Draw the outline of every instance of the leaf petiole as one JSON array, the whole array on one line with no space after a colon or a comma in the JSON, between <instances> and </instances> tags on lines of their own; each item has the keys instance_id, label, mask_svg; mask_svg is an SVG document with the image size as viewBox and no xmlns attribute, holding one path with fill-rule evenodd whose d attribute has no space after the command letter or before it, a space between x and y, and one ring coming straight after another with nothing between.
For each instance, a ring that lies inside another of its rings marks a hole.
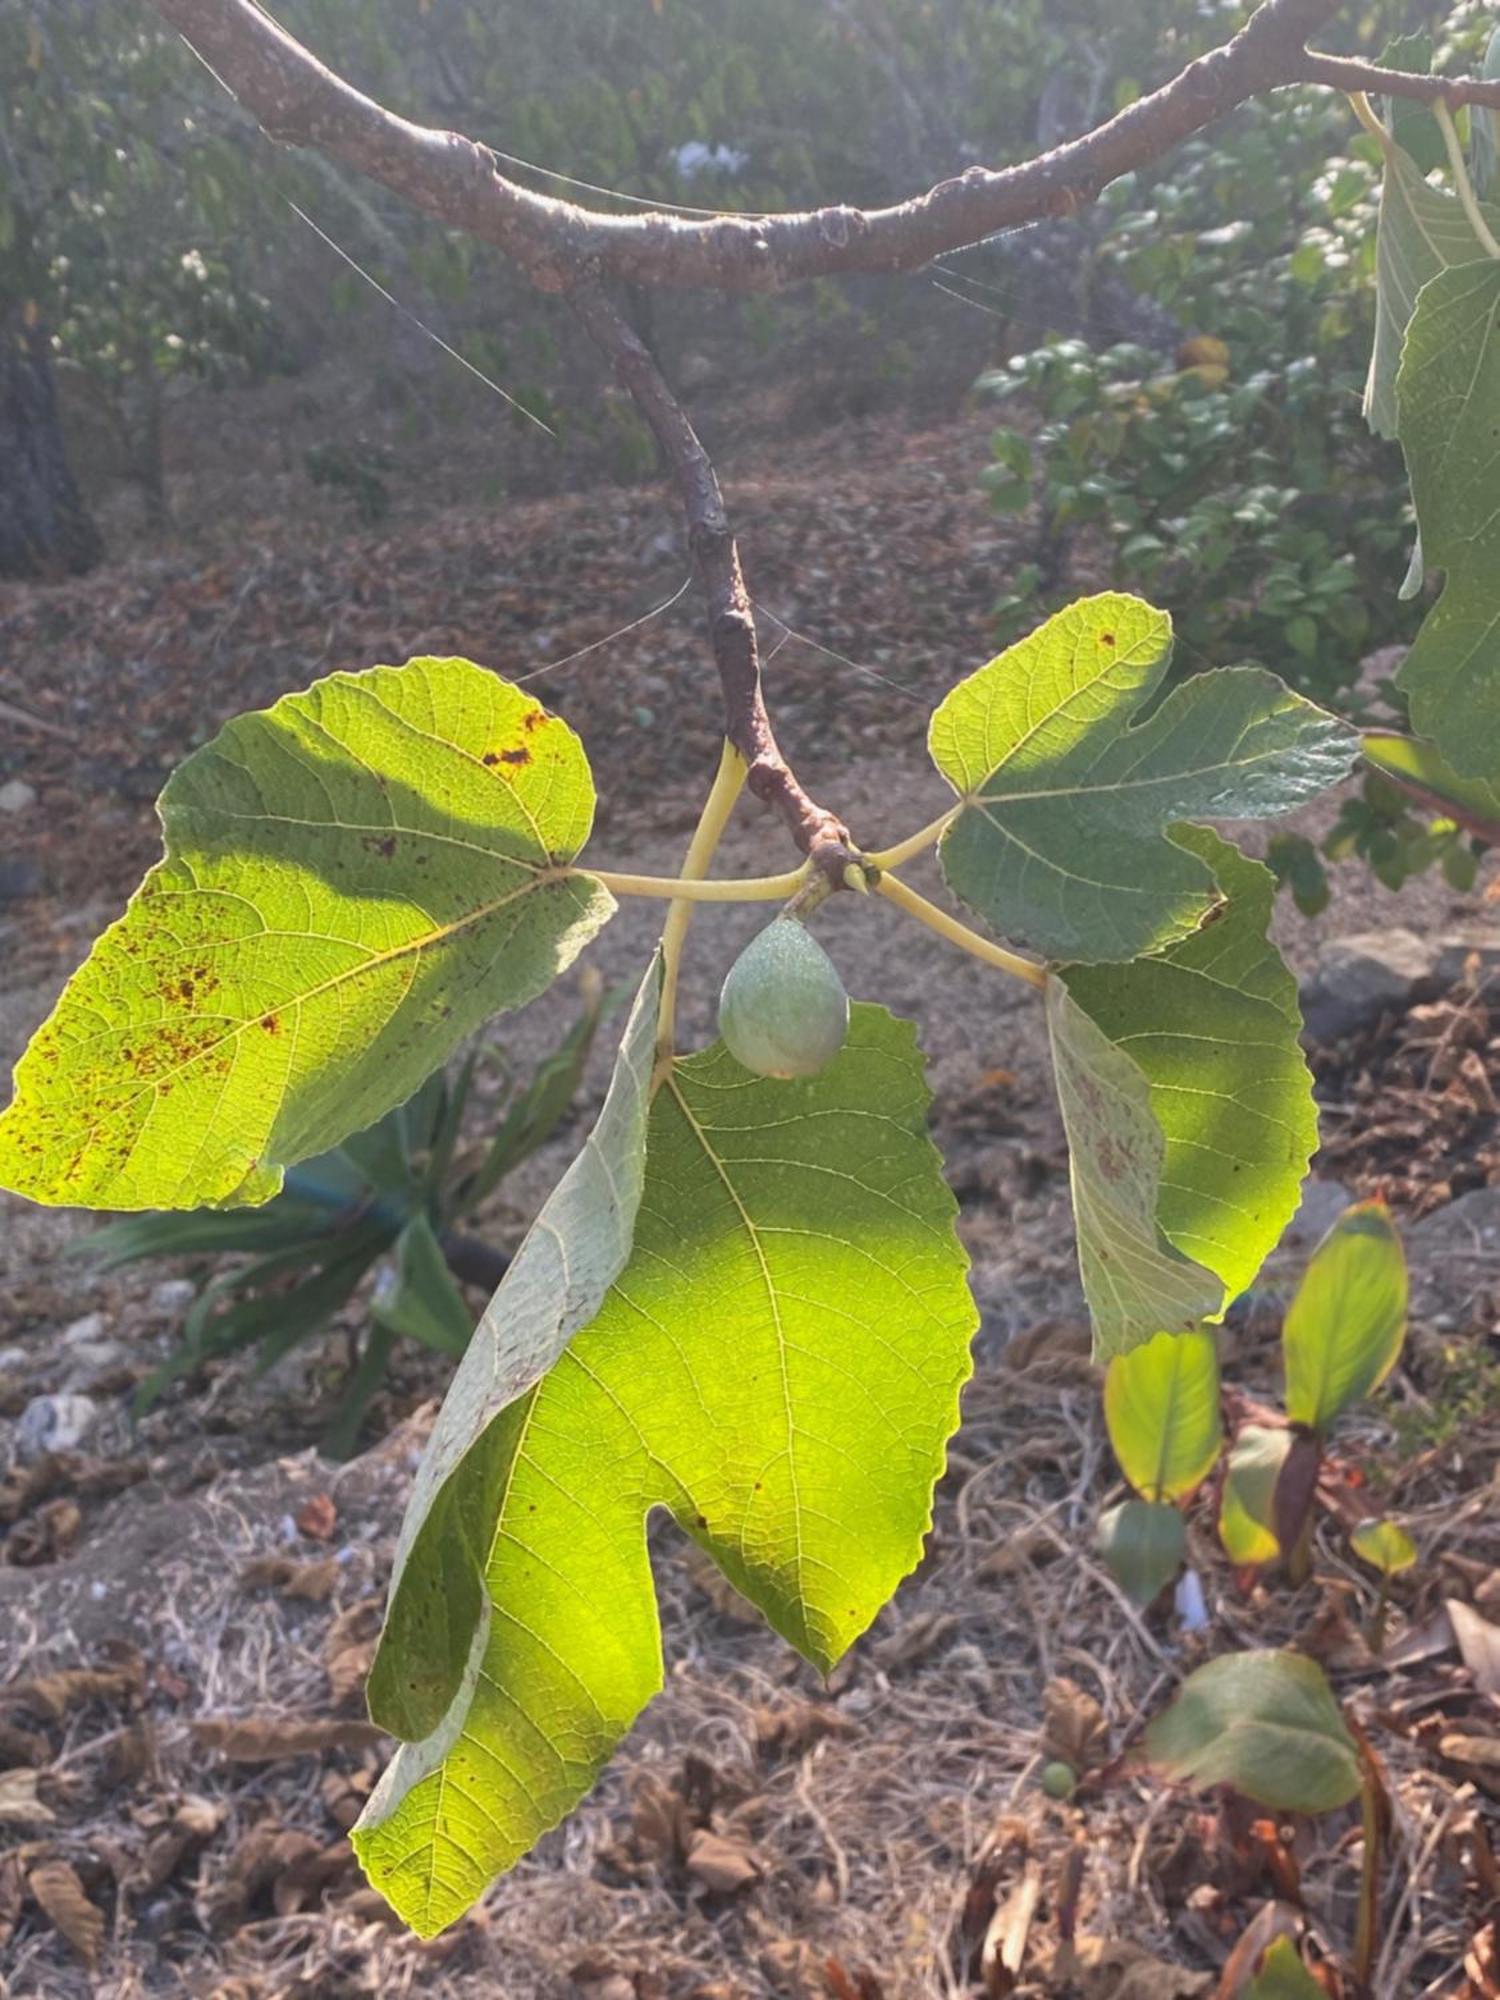
<instances>
[{"instance_id":1,"label":"leaf petiole","mask_svg":"<svg viewBox=\"0 0 1500 2000\"><path fill-rule=\"evenodd\" d=\"M876 890L924 925L971 955L1040 990L1045 988L1049 974L1044 966L1024 958L985 938L929 901L892 874L882 871L875 883Z\"/></svg>"},{"instance_id":2,"label":"leaf petiole","mask_svg":"<svg viewBox=\"0 0 1500 2000\"><path fill-rule=\"evenodd\" d=\"M587 866L576 871L598 881L616 895L664 899L685 903L734 902L785 900L797 892L808 881L809 865L770 877L724 878L691 876L667 877L614 872Z\"/></svg>"},{"instance_id":3,"label":"leaf petiole","mask_svg":"<svg viewBox=\"0 0 1500 2000\"><path fill-rule=\"evenodd\" d=\"M1488 256L1500 260L1500 247L1482 211L1469 175L1458 133L1451 113L1445 101L1440 98L1435 100L1432 107L1444 141L1457 194L1471 228Z\"/></svg>"},{"instance_id":4,"label":"leaf petiole","mask_svg":"<svg viewBox=\"0 0 1500 2000\"><path fill-rule=\"evenodd\" d=\"M723 744L719 765L683 862L683 879L665 883L665 892L671 899L661 938L662 982L659 1005L653 1089L670 1074L674 1057L675 1006L682 947L693 913L692 889L701 885L743 787L748 767L742 754L727 738ZM625 884L647 882L654 878L599 875L599 879L619 893L662 893L657 890L630 890Z\"/></svg>"},{"instance_id":5,"label":"leaf petiole","mask_svg":"<svg viewBox=\"0 0 1500 2000\"><path fill-rule=\"evenodd\" d=\"M902 841L887 849L869 854L866 859L881 871L896 868L936 843L961 810L961 802L957 802L940 816Z\"/></svg>"}]
</instances>

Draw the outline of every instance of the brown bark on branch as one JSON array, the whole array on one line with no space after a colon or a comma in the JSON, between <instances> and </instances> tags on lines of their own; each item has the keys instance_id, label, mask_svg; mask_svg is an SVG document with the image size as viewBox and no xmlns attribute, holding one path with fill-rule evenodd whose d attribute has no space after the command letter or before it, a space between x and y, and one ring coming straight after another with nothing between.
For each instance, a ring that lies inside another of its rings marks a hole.
<instances>
[{"instance_id":1,"label":"brown bark on branch","mask_svg":"<svg viewBox=\"0 0 1500 2000\"><path fill-rule=\"evenodd\" d=\"M545 289L565 289L585 267L638 284L760 292L812 277L913 269L1010 227L1079 210L1122 174L1143 166L1250 97L1299 81L1500 108L1500 83L1411 75L1308 52L1306 40L1336 16L1339 0L1266 0L1239 34L1091 132L1023 164L996 170L974 167L906 201L876 211L836 205L802 213L691 219L664 212L605 214L522 187L499 172L493 154L466 137L417 125L385 109L344 82L249 0L153 0L159 13L180 32L273 138L312 147L377 180L415 206L502 248Z\"/></svg>"},{"instance_id":2,"label":"brown bark on branch","mask_svg":"<svg viewBox=\"0 0 1500 2000\"><path fill-rule=\"evenodd\" d=\"M844 822L809 798L780 753L764 702L755 618L716 472L705 449L646 346L603 290L590 282L573 290L571 303L649 425L664 456L684 509L694 563L706 601L710 641L724 698L726 735L746 759L748 789L780 814L801 850L839 887L854 854Z\"/></svg>"}]
</instances>

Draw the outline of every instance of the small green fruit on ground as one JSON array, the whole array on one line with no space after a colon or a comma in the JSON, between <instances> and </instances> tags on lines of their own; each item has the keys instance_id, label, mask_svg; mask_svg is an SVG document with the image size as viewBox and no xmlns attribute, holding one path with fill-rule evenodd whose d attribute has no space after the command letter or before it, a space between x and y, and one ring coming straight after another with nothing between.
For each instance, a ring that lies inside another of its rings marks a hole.
<instances>
[{"instance_id":1,"label":"small green fruit on ground","mask_svg":"<svg viewBox=\"0 0 1500 2000\"><path fill-rule=\"evenodd\" d=\"M1060 1760L1050 1762L1044 1767L1041 1780L1043 1789L1047 1796L1056 1800L1065 1800L1071 1797L1076 1788L1077 1778L1075 1771L1068 1763Z\"/></svg>"},{"instance_id":2,"label":"small green fruit on ground","mask_svg":"<svg viewBox=\"0 0 1500 2000\"><path fill-rule=\"evenodd\" d=\"M747 945L727 974L720 996L718 1022L725 1045L740 1063L761 1076L780 1079L812 1077L822 1071L843 1046L849 1022L849 1000L838 973L826 952L796 918L778 916Z\"/></svg>"}]
</instances>

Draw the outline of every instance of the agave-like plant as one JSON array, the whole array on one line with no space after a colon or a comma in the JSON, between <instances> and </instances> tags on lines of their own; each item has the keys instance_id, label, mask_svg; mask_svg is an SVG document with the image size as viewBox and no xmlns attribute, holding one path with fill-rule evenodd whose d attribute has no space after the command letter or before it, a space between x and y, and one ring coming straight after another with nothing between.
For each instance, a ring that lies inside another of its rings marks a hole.
<instances>
[{"instance_id":1,"label":"agave-like plant","mask_svg":"<svg viewBox=\"0 0 1500 2000\"><path fill-rule=\"evenodd\" d=\"M507 1257L463 1226L509 1173L551 1136L574 1102L598 1024L612 1004L596 974L583 976L580 1013L559 1045L524 1080L514 1080L498 1129L482 1143L464 1142L463 1129L479 1055L472 1050L455 1070L436 1072L408 1101L338 1147L287 1172L282 1192L262 1208L141 1214L107 1225L84 1240L82 1253L106 1269L157 1258L236 1258L230 1267L205 1278L185 1318L182 1342L137 1391L137 1414L150 1408L169 1384L218 1357L256 1346L260 1372L317 1332L346 1305L374 1266L368 1323L323 1444L330 1457L349 1456L397 1341L406 1337L439 1352L461 1356L476 1320L461 1287L493 1290L506 1269Z\"/></svg>"}]
</instances>

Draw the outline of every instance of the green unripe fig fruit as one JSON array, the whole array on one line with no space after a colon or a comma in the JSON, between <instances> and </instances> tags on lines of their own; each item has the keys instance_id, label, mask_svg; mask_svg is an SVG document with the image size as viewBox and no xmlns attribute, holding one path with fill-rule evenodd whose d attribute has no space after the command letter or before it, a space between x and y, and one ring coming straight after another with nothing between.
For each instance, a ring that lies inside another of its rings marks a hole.
<instances>
[{"instance_id":1,"label":"green unripe fig fruit","mask_svg":"<svg viewBox=\"0 0 1500 2000\"><path fill-rule=\"evenodd\" d=\"M840 1050L847 1034L850 1003L837 971L827 954L795 917L778 916L745 947L725 978L719 1001L718 1026L724 1042L739 1062L759 1075L780 1080L818 1075Z\"/></svg>"},{"instance_id":2,"label":"green unripe fig fruit","mask_svg":"<svg viewBox=\"0 0 1500 2000\"><path fill-rule=\"evenodd\" d=\"M1047 1796L1056 1800L1065 1800L1071 1797L1077 1786L1077 1776L1071 1765L1060 1760L1047 1763L1042 1773L1042 1787Z\"/></svg>"}]
</instances>

